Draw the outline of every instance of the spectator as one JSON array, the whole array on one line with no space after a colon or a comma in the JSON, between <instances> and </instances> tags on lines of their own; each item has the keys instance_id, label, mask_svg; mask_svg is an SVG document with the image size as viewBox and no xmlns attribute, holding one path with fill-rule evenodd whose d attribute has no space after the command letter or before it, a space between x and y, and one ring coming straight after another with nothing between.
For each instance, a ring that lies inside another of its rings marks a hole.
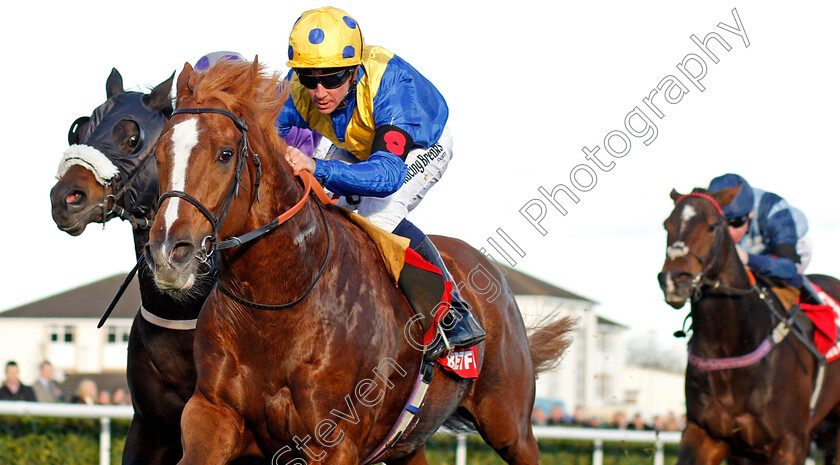
<instances>
[{"instance_id":1,"label":"spectator","mask_svg":"<svg viewBox=\"0 0 840 465\"><path fill-rule=\"evenodd\" d=\"M614 414L613 419L608 425L610 428L624 430L628 428L628 423L625 414L620 411Z\"/></svg>"},{"instance_id":2,"label":"spectator","mask_svg":"<svg viewBox=\"0 0 840 465\"><path fill-rule=\"evenodd\" d=\"M564 408L560 405L553 405L550 411L548 420L547 425L554 425L558 426L562 425L566 425L570 423L570 420L565 414Z\"/></svg>"},{"instance_id":3,"label":"spectator","mask_svg":"<svg viewBox=\"0 0 840 465\"><path fill-rule=\"evenodd\" d=\"M112 403L115 405L131 405L129 400L127 404L127 398L125 390L121 388L115 388L112 398Z\"/></svg>"},{"instance_id":4,"label":"spectator","mask_svg":"<svg viewBox=\"0 0 840 465\"><path fill-rule=\"evenodd\" d=\"M571 425L578 427L584 427L588 426L588 425L583 408L581 406L577 406L574 411L573 416L571 420Z\"/></svg>"},{"instance_id":5,"label":"spectator","mask_svg":"<svg viewBox=\"0 0 840 465\"><path fill-rule=\"evenodd\" d=\"M647 430L652 429L644 422L640 413L636 413L630 423L629 423L627 428L633 430Z\"/></svg>"},{"instance_id":6,"label":"spectator","mask_svg":"<svg viewBox=\"0 0 840 465\"><path fill-rule=\"evenodd\" d=\"M32 387L38 402L59 402L64 400L61 390L57 383L53 378L53 367L49 361L43 361L40 366L39 375L38 379L34 382Z\"/></svg>"},{"instance_id":7,"label":"spectator","mask_svg":"<svg viewBox=\"0 0 840 465\"><path fill-rule=\"evenodd\" d=\"M542 426L547 424L548 420L548 416L544 410L539 407L535 407L532 412L531 420L533 424Z\"/></svg>"},{"instance_id":8,"label":"spectator","mask_svg":"<svg viewBox=\"0 0 840 465\"><path fill-rule=\"evenodd\" d=\"M0 400L14 400L29 401L36 402L35 394L32 388L21 383L19 379L19 367L15 361L10 361L6 364L5 371L6 380L0 388Z\"/></svg>"},{"instance_id":9,"label":"spectator","mask_svg":"<svg viewBox=\"0 0 840 465\"><path fill-rule=\"evenodd\" d=\"M99 391L97 398L97 402L95 403L102 405L111 405L112 403L111 397L110 393L106 390L102 389L104 390Z\"/></svg>"},{"instance_id":10,"label":"spectator","mask_svg":"<svg viewBox=\"0 0 840 465\"><path fill-rule=\"evenodd\" d=\"M664 431L679 431L679 427L674 412L669 411L664 421Z\"/></svg>"},{"instance_id":11,"label":"spectator","mask_svg":"<svg viewBox=\"0 0 840 465\"><path fill-rule=\"evenodd\" d=\"M659 431L665 431L665 420L660 416L658 415L654 417L652 426L654 430Z\"/></svg>"},{"instance_id":12,"label":"spectator","mask_svg":"<svg viewBox=\"0 0 840 465\"><path fill-rule=\"evenodd\" d=\"M98 390L95 382L89 378L83 378L79 384L76 393L71 400L72 403L76 403L90 405L95 405L95 402L98 397Z\"/></svg>"},{"instance_id":13,"label":"spectator","mask_svg":"<svg viewBox=\"0 0 840 465\"><path fill-rule=\"evenodd\" d=\"M604 426L603 425L600 419L597 415L592 415L587 422L586 426L588 427L595 428L601 428Z\"/></svg>"},{"instance_id":14,"label":"spectator","mask_svg":"<svg viewBox=\"0 0 840 465\"><path fill-rule=\"evenodd\" d=\"M683 413L679 418L677 422L677 426L679 431L683 431L685 429L687 422L687 417L685 413Z\"/></svg>"}]
</instances>

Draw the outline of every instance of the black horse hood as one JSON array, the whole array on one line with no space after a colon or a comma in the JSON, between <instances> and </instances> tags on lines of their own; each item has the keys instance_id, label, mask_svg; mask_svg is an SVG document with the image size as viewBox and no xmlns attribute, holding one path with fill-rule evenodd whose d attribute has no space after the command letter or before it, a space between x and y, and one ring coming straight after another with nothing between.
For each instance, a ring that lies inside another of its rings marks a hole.
<instances>
[{"instance_id":1,"label":"black horse hood","mask_svg":"<svg viewBox=\"0 0 840 465\"><path fill-rule=\"evenodd\" d=\"M136 217L148 217L154 208L157 192L157 171L155 161L149 159L153 154L157 140L161 135L167 119L166 111L157 111L150 108L144 101L144 94L137 92L122 92L111 97L104 103L95 109L90 119L79 135L78 144L72 146L65 152L65 156L59 169L59 177L70 165L80 164L92 171L101 184L112 179L114 171L118 172L119 178L113 181L116 193L125 188L124 198L127 212ZM126 155L120 151L114 138L114 130L119 123L125 120L134 121L139 127L141 136L133 153Z\"/></svg>"}]
</instances>

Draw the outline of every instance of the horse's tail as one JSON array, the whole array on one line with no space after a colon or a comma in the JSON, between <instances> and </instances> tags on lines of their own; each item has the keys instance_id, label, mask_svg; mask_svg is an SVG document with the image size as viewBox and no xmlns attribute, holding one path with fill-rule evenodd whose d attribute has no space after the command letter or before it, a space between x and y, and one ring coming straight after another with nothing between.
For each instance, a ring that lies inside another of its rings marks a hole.
<instances>
[{"instance_id":1,"label":"horse's tail","mask_svg":"<svg viewBox=\"0 0 840 465\"><path fill-rule=\"evenodd\" d=\"M557 367L560 363L565 352L572 343L571 332L575 329L578 319L568 316L553 320L550 316L527 329L529 351L535 375L549 371Z\"/></svg>"}]
</instances>

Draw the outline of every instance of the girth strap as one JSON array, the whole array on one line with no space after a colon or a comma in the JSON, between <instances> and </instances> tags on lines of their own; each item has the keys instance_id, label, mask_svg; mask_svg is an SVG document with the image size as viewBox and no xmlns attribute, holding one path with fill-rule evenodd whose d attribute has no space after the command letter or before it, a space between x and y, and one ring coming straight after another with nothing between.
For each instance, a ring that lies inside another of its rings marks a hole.
<instances>
[{"instance_id":1,"label":"girth strap","mask_svg":"<svg viewBox=\"0 0 840 465\"><path fill-rule=\"evenodd\" d=\"M367 465L374 463L394 446L411 423L418 412L421 406L431 382L432 376L434 372L434 362L427 362L421 358L421 363L420 370L415 385L409 398L394 426L381 444L366 458L359 463L362 465Z\"/></svg>"}]
</instances>

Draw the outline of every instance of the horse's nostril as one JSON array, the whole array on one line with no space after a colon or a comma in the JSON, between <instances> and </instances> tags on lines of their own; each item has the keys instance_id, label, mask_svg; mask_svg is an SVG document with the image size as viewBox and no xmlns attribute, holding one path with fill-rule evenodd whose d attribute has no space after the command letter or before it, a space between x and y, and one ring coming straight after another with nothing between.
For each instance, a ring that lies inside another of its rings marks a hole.
<instances>
[{"instance_id":1,"label":"horse's nostril","mask_svg":"<svg viewBox=\"0 0 840 465\"><path fill-rule=\"evenodd\" d=\"M680 284L684 282L689 281L693 279L693 275L687 272L680 272L674 279L674 281L678 284Z\"/></svg>"},{"instance_id":2,"label":"horse's nostril","mask_svg":"<svg viewBox=\"0 0 840 465\"><path fill-rule=\"evenodd\" d=\"M184 264L190 261L193 257L194 246L188 242L179 242L173 249L170 255L170 261L173 263Z\"/></svg>"},{"instance_id":3,"label":"horse's nostril","mask_svg":"<svg viewBox=\"0 0 840 465\"><path fill-rule=\"evenodd\" d=\"M85 196L83 192L76 190L69 192L65 197L65 202L69 205L81 203L84 199Z\"/></svg>"}]
</instances>

